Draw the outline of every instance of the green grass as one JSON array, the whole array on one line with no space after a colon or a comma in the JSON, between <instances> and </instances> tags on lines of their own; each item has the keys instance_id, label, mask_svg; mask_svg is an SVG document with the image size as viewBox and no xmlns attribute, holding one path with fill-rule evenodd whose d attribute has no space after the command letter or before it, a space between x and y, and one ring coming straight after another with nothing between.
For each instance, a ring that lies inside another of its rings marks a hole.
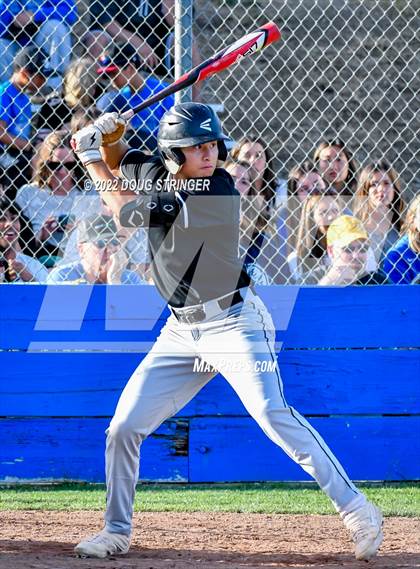
<instances>
[{"instance_id":1,"label":"green grass","mask_svg":"<svg viewBox=\"0 0 420 569\"><path fill-rule=\"evenodd\" d=\"M314 485L305 484L263 483L257 484L193 485L140 485L136 497L135 510L152 512L226 512L308 514L329 514L334 512L328 499ZM0 510L103 510L105 501L105 490L102 485L67 484L63 485L0 487ZM387 516L420 516L420 484L409 483L378 485L360 485L367 496L380 506Z\"/></svg>"}]
</instances>

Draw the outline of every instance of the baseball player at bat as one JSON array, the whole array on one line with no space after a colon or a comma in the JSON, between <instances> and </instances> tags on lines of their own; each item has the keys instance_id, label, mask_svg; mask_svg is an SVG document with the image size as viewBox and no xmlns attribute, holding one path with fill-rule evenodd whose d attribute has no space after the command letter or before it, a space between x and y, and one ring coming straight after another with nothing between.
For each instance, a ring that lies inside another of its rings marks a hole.
<instances>
[{"instance_id":1,"label":"baseball player at bat","mask_svg":"<svg viewBox=\"0 0 420 569\"><path fill-rule=\"evenodd\" d=\"M274 350L275 330L269 312L255 291L238 257L240 199L230 175L217 164L226 158L225 136L218 118L209 106L197 103L184 103L172 107L161 119L158 135L159 155L151 156L129 147L120 139L107 146L102 145L103 137L121 130L122 119L116 113L106 114L74 135L72 145L103 199L126 228L147 227L153 279L159 292L167 302L171 313L155 344L128 381L106 433L106 473L107 497L104 529L94 536L84 540L75 547L77 555L102 558L111 555L128 553L130 544L134 498L138 475L141 444L160 424L183 408L219 371L235 390L249 413L273 442L279 446L314 479L331 500L354 540L356 559L367 560L375 556L382 541L382 514L350 480L340 463L317 432L286 400Z\"/></svg>"}]
</instances>

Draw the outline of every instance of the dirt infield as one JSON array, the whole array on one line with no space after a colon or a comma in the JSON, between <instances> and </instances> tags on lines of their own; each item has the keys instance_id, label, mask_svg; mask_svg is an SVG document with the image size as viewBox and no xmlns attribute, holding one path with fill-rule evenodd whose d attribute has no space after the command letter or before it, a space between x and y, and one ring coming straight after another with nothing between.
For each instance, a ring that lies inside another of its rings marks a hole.
<instances>
[{"instance_id":1,"label":"dirt infield","mask_svg":"<svg viewBox=\"0 0 420 569\"><path fill-rule=\"evenodd\" d=\"M103 515L98 512L1 512L0 537L0 569L188 569L243 568L284 567L320 569L356 568L397 569L420 567L420 518L387 518L385 522L386 537L379 556L368 564L354 561L351 544L338 517L322 516L203 513L184 514L170 513L150 513L136 514L133 547L127 556L105 560L77 559L73 553L73 546L81 538L96 531L101 525Z\"/></svg>"}]
</instances>

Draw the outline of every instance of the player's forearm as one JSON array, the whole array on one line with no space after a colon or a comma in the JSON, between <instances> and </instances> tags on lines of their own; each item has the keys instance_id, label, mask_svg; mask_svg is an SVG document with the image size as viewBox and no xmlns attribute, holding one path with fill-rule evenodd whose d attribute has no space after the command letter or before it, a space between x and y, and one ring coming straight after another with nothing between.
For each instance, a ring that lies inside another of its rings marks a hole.
<instances>
[{"instance_id":1,"label":"player's forearm","mask_svg":"<svg viewBox=\"0 0 420 569\"><path fill-rule=\"evenodd\" d=\"M101 146L101 153L103 160L110 170L115 173L119 168L119 166L123 157L126 153L130 147L124 142L120 140L113 145L107 146Z\"/></svg>"},{"instance_id":2,"label":"player's forearm","mask_svg":"<svg viewBox=\"0 0 420 569\"><path fill-rule=\"evenodd\" d=\"M135 193L125 187L119 178L113 174L106 163L102 161L90 163L86 167L87 171L93 183L101 198L112 211L115 215L119 216L121 208L126 204L132 201L135 197Z\"/></svg>"}]
</instances>

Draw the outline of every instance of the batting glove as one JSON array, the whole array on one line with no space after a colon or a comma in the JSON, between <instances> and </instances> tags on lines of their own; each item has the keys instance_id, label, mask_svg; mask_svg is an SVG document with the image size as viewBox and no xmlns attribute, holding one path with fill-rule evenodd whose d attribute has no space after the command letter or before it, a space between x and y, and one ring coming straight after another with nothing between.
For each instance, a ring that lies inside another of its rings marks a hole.
<instances>
[{"instance_id":1,"label":"batting glove","mask_svg":"<svg viewBox=\"0 0 420 569\"><path fill-rule=\"evenodd\" d=\"M126 123L122 117L116 112L112 112L110 113L106 113L100 117L96 121L95 119L94 125L99 129L103 136L102 143L105 146L111 146L117 143L121 139L125 132L126 128Z\"/></svg>"},{"instance_id":2,"label":"batting glove","mask_svg":"<svg viewBox=\"0 0 420 569\"><path fill-rule=\"evenodd\" d=\"M102 157L99 149L102 142L102 134L100 130L92 124L82 129L73 135L71 142L71 146L73 150L77 155L82 163L85 166L91 163L101 161Z\"/></svg>"}]
</instances>

